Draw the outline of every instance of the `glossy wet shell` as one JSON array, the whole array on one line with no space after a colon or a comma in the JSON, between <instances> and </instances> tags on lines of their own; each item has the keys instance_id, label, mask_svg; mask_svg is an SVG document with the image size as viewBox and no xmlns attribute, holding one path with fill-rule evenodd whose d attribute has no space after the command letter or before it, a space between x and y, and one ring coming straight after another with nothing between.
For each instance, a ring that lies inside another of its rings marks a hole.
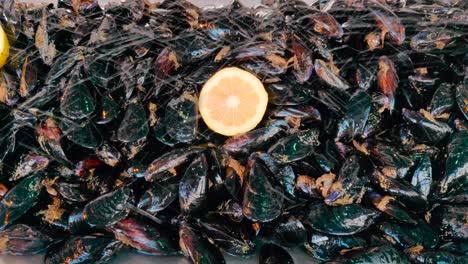
<instances>
[{"instance_id":1,"label":"glossy wet shell","mask_svg":"<svg viewBox=\"0 0 468 264\"><path fill-rule=\"evenodd\" d=\"M284 249L274 244L265 244L265 246L264 244L260 250L259 263L260 264L294 264L294 262L292 258L288 252Z\"/></svg>"},{"instance_id":2,"label":"glossy wet shell","mask_svg":"<svg viewBox=\"0 0 468 264\"><path fill-rule=\"evenodd\" d=\"M179 228L179 245L181 249L185 256L191 259L192 263L197 264L221 264L226 263L219 249L215 247L210 243L197 231L186 225L181 225Z\"/></svg>"},{"instance_id":3,"label":"glossy wet shell","mask_svg":"<svg viewBox=\"0 0 468 264\"><path fill-rule=\"evenodd\" d=\"M328 85L339 89L346 90L350 87L346 80L343 79L328 66L325 61L318 59L316 59L314 64L314 68L317 75Z\"/></svg>"},{"instance_id":4,"label":"glossy wet shell","mask_svg":"<svg viewBox=\"0 0 468 264\"><path fill-rule=\"evenodd\" d=\"M7 193L0 201L0 214L1 224L0 229L4 228L10 223L14 221L20 217L28 211L32 207L38 202L39 196L43 186L41 182L44 177L44 174L38 174L24 179L13 188L7 192Z\"/></svg>"},{"instance_id":5,"label":"glossy wet shell","mask_svg":"<svg viewBox=\"0 0 468 264\"><path fill-rule=\"evenodd\" d=\"M164 228L160 226L152 226L133 218L129 218L121 221L109 228L115 235L116 239L120 240L124 244L136 249L144 254L157 255L172 255L178 252L177 242L171 236L166 233Z\"/></svg>"},{"instance_id":6,"label":"glossy wet shell","mask_svg":"<svg viewBox=\"0 0 468 264\"><path fill-rule=\"evenodd\" d=\"M257 159L250 169L246 183L243 200L243 212L245 217L253 221L260 222L266 222L271 221L278 217L281 213L284 198L282 188L272 182L272 175L268 168Z\"/></svg>"},{"instance_id":7,"label":"glossy wet shell","mask_svg":"<svg viewBox=\"0 0 468 264\"><path fill-rule=\"evenodd\" d=\"M298 85L293 85L278 83L273 83L265 87L268 93L269 99L269 103L276 105L301 105L309 102L312 98L310 95L308 90L303 88L301 90Z\"/></svg>"},{"instance_id":8,"label":"glossy wet shell","mask_svg":"<svg viewBox=\"0 0 468 264\"><path fill-rule=\"evenodd\" d=\"M441 205L431 210L431 218L430 222L439 228L441 232L441 236L445 238L460 239L468 239L468 226L466 225L468 218L466 212L468 208L465 206L458 205L458 206L445 205Z\"/></svg>"},{"instance_id":9,"label":"glossy wet shell","mask_svg":"<svg viewBox=\"0 0 468 264\"><path fill-rule=\"evenodd\" d=\"M61 127L64 133L67 137L69 139L76 144L85 148L94 149L98 147L102 143L102 139L97 128L92 122L78 123L71 122L70 120L62 120Z\"/></svg>"},{"instance_id":10,"label":"glossy wet shell","mask_svg":"<svg viewBox=\"0 0 468 264\"><path fill-rule=\"evenodd\" d=\"M429 196L433 179L432 171L433 169L431 158L425 155L420 159L417 167L412 177L411 184L416 187L416 188L423 196L427 198Z\"/></svg>"},{"instance_id":11,"label":"glossy wet shell","mask_svg":"<svg viewBox=\"0 0 468 264\"><path fill-rule=\"evenodd\" d=\"M375 185L380 187L384 192L394 197L401 202L407 206L413 209L418 210L424 210L427 204L427 201L423 195L413 186L403 180L399 180L386 176L379 171L375 171L371 176L371 180Z\"/></svg>"},{"instance_id":12,"label":"glossy wet shell","mask_svg":"<svg viewBox=\"0 0 468 264\"><path fill-rule=\"evenodd\" d=\"M363 170L358 162L358 158L354 156L351 156L344 162L341 168L337 179L330 187L325 197L325 203L329 205L342 205L360 201L365 190L365 185L368 181L367 177L364 177Z\"/></svg>"},{"instance_id":13,"label":"glossy wet shell","mask_svg":"<svg viewBox=\"0 0 468 264\"><path fill-rule=\"evenodd\" d=\"M362 252L356 252L358 256L351 257L342 261L342 263L352 264L356 264L358 263L362 264L367 263L375 263L390 264L397 263L406 264L410 263L406 257L401 253L396 250L396 249L389 245L384 246L371 248L367 249Z\"/></svg>"},{"instance_id":14,"label":"glossy wet shell","mask_svg":"<svg viewBox=\"0 0 468 264\"><path fill-rule=\"evenodd\" d=\"M96 107L94 100L91 95L89 89L83 82L78 74L79 68L77 68L70 79L66 86L64 94L61 99L60 110L63 115L71 119L81 119L90 116L94 111Z\"/></svg>"},{"instance_id":15,"label":"glossy wet shell","mask_svg":"<svg viewBox=\"0 0 468 264\"><path fill-rule=\"evenodd\" d=\"M324 204L311 205L310 211L307 217L307 221L314 230L328 234L337 235L351 235L369 228L373 224L380 213L363 207L357 204L350 204L341 206L331 207Z\"/></svg>"},{"instance_id":16,"label":"glossy wet shell","mask_svg":"<svg viewBox=\"0 0 468 264\"><path fill-rule=\"evenodd\" d=\"M117 131L117 136L119 140L126 143L131 142L135 142L143 138L147 135L149 131L149 127L147 123L146 114L143 107L140 103L136 102L132 103L128 106L123 119L120 126Z\"/></svg>"},{"instance_id":17,"label":"glossy wet shell","mask_svg":"<svg viewBox=\"0 0 468 264\"><path fill-rule=\"evenodd\" d=\"M385 233L386 236L383 236L390 242L404 248L407 248L417 246L422 246L425 248L433 248L438 244L439 238L437 231L432 228L431 226L426 223L421 222L416 225L417 226L401 224L386 222L379 226L380 230Z\"/></svg>"},{"instance_id":18,"label":"glossy wet shell","mask_svg":"<svg viewBox=\"0 0 468 264\"><path fill-rule=\"evenodd\" d=\"M287 163L299 160L313 153L314 147L320 144L318 140L319 132L316 130L305 130L297 133L290 136L285 137L280 140L275 144L268 149L268 153L279 163Z\"/></svg>"},{"instance_id":19,"label":"glossy wet shell","mask_svg":"<svg viewBox=\"0 0 468 264\"><path fill-rule=\"evenodd\" d=\"M430 111L432 115L436 117L445 113L449 113L455 106L456 102L453 96L452 95L454 91L454 87L450 84L446 83L442 83L437 89L434 94L433 96L429 107L431 111Z\"/></svg>"},{"instance_id":20,"label":"glossy wet shell","mask_svg":"<svg viewBox=\"0 0 468 264\"><path fill-rule=\"evenodd\" d=\"M40 155L34 154L30 154L22 157L22 162L20 162L16 168L14 173L12 177L11 176L10 181L14 181L26 176L36 173L43 170L47 167L49 163L49 159L46 157Z\"/></svg>"},{"instance_id":21,"label":"glossy wet shell","mask_svg":"<svg viewBox=\"0 0 468 264\"><path fill-rule=\"evenodd\" d=\"M437 144L448 136L453 130L447 124L433 119L429 119L422 114L417 112L406 109L403 109L403 116L410 126L413 135L421 142L429 144Z\"/></svg>"},{"instance_id":22,"label":"glossy wet shell","mask_svg":"<svg viewBox=\"0 0 468 264\"><path fill-rule=\"evenodd\" d=\"M100 228L110 226L123 219L128 215L129 211L127 204L133 204L133 197L132 190L128 188L124 187L112 192L105 194L90 202L86 205L83 212L83 216L88 224L91 226Z\"/></svg>"},{"instance_id":23,"label":"glossy wet shell","mask_svg":"<svg viewBox=\"0 0 468 264\"><path fill-rule=\"evenodd\" d=\"M105 256L106 252L105 249L114 242L112 239L103 237L85 236L82 237L78 236L67 240L63 243L62 247L55 248L49 251L48 252L45 258L45 263L48 264L73 263L90 262L95 262L104 261L110 258Z\"/></svg>"},{"instance_id":24,"label":"glossy wet shell","mask_svg":"<svg viewBox=\"0 0 468 264\"><path fill-rule=\"evenodd\" d=\"M215 220L211 219L207 221L203 221L199 224L207 235L214 243L216 245L228 254L235 256L245 256L254 254L257 245L254 237L250 234L250 230L245 225L241 224L236 224L225 221L219 220Z\"/></svg>"},{"instance_id":25,"label":"glossy wet shell","mask_svg":"<svg viewBox=\"0 0 468 264\"><path fill-rule=\"evenodd\" d=\"M345 137L353 138L364 133L364 129L368 119L371 108L371 99L369 95L364 91L357 91L351 98L346 107L346 112L345 117L338 125L337 135L337 139L342 139L340 138Z\"/></svg>"},{"instance_id":26,"label":"glossy wet shell","mask_svg":"<svg viewBox=\"0 0 468 264\"><path fill-rule=\"evenodd\" d=\"M377 157L376 161L381 164L386 168L390 168L392 170L391 177L403 178L407 175L410 170L413 165L414 167L414 161L408 156L403 153L393 146L381 144L376 144L378 145L370 152Z\"/></svg>"},{"instance_id":27,"label":"glossy wet shell","mask_svg":"<svg viewBox=\"0 0 468 264\"><path fill-rule=\"evenodd\" d=\"M179 166L189 161L189 159L204 149L198 148L185 148L183 149L176 149L172 151L168 152L157 158L149 165L145 173L145 179L148 181L154 181L158 179L162 174L170 169L174 169Z\"/></svg>"},{"instance_id":28,"label":"glossy wet shell","mask_svg":"<svg viewBox=\"0 0 468 264\"><path fill-rule=\"evenodd\" d=\"M459 255L447 252L424 252L420 254L415 256L415 259L420 263L461 263L459 264L465 263L468 261L468 257L465 255Z\"/></svg>"},{"instance_id":29,"label":"glossy wet shell","mask_svg":"<svg viewBox=\"0 0 468 264\"><path fill-rule=\"evenodd\" d=\"M45 251L50 245L53 239L47 235L42 233L35 228L22 224L18 224L10 226L4 230L0 231L0 241L2 241L2 247L0 247L0 252L3 254L20 255L24 255L37 254Z\"/></svg>"},{"instance_id":30,"label":"glossy wet shell","mask_svg":"<svg viewBox=\"0 0 468 264\"><path fill-rule=\"evenodd\" d=\"M468 171L466 167L468 163L468 131L461 131L455 134L454 134L448 146L448 155L445 168L445 175L440 184L440 189L441 195L445 197L448 196L461 193L467 191L468 186L467 177Z\"/></svg>"},{"instance_id":31,"label":"glossy wet shell","mask_svg":"<svg viewBox=\"0 0 468 264\"><path fill-rule=\"evenodd\" d=\"M467 121L468 119L468 77L466 77L465 78L464 83L456 86L456 101L460 110L460 111L464 116ZM468 74L464 75L467 76Z\"/></svg>"},{"instance_id":32,"label":"glossy wet shell","mask_svg":"<svg viewBox=\"0 0 468 264\"><path fill-rule=\"evenodd\" d=\"M197 133L198 121L199 117L198 115L197 98L194 92L186 92L177 98L175 98L168 102L164 122L167 124L166 129L168 135L176 141L181 142L188 143L192 141L196 138Z\"/></svg>"},{"instance_id":33,"label":"glossy wet shell","mask_svg":"<svg viewBox=\"0 0 468 264\"><path fill-rule=\"evenodd\" d=\"M160 184L156 183L153 187L147 190L142 196L140 200L137 205L139 207L152 214L163 210L171 204L177 197L178 184L163 184L165 183Z\"/></svg>"},{"instance_id":34,"label":"glossy wet shell","mask_svg":"<svg viewBox=\"0 0 468 264\"><path fill-rule=\"evenodd\" d=\"M333 259L337 255L344 250L362 247L366 246L366 241L362 238L355 236L337 236L329 235L318 233L313 233L304 245L307 253L318 259L323 261L327 261Z\"/></svg>"},{"instance_id":35,"label":"glossy wet shell","mask_svg":"<svg viewBox=\"0 0 468 264\"><path fill-rule=\"evenodd\" d=\"M222 148L231 153L242 153L249 154L253 151L257 150L267 145L273 141L276 137L284 133L287 126L286 122L282 121L278 121L266 127L259 128L238 136L227 139Z\"/></svg>"},{"instance_id":36,"label":"glossy wet shell","mask_svg":"<svg viewBox=\"0 0 468 264\"><path fill-rule=\"evenodd\" d=\"M207 161L205 155L201 154L199 157L195 158L185 171L184 175L181 180L179 186L179 201L181 209L183 213L193 213L201 209L204 201L206 200L208 184L208 166Z\"/></svg>"},{"instance_id":37,"label":"glossy wet shell","mask_svg":"<svg viewBox=\"0 0 468 264\"><path fill-rule=\"evenodd\" d=\"M292 216L280 222L274 229L273 236L274 240L278 242L281 245L290 248L292 248L296 246L301 245L306 241L307 237L307 233L305 227L301 221Z\"/></svg>"},{"instance_id":38,"label":"glossy wet shell","mask_svg":"<svg viewBox=\"0 0 468 264\"><path fill-rule=\"evenodd\" d=\"M395 220L410 224L417 224L417 221L410 214L408 209L401 203L392 196L383 196L373 191L369 191L366 195L364 199L370 201L374 205L376 209L387 214L395 219Z\"/></svg>"}]
</instances>

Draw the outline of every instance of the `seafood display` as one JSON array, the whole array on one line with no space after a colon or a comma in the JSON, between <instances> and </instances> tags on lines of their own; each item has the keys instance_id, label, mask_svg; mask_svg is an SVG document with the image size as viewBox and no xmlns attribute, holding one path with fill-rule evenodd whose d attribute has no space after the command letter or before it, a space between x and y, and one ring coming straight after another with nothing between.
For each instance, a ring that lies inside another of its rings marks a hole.
<instances>
[{"instance_id":1,"label":"seafood display","mask_svg":"<svg viewBox=\"0 0 468 264\"><path fill-rule=\"evenodd\" d=\"M302 1L290 0L264 1L257 7L247 7L236 1L224 7L200 8L186 0L136 1L59 0L56 6L4 0L0 6L0 253L11 255L44 254L44 263L107 263L124 251L157 256L184 256L194 264L225 264L225 254L245 259L257 255L260 263L294 264L294 251L303 250L313 263L468 263L468 5L466 1L393 0Z\"/></svg>"}]
</instances>

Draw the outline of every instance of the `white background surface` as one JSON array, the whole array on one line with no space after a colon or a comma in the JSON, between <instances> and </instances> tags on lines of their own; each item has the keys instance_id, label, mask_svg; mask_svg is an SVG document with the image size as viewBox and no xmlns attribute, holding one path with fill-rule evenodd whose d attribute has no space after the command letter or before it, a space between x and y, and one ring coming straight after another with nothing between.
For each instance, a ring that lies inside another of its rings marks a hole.
<instances>
[{"instance_id":1,"label":"white background surface","mask_svg":"<svg viewBox=\"0 0 468 264\"><path fill-rule=\"evenodd\" d=\"M184 257L161 257L151 256L139 254L131 254L125 253L118 256L111 261L111 264L183 264L192 264L189 260ZM35 256L0 256L0 264L38 264L43 263L44 256L40 255ZM315 263L314 259L307 255L300 249L297 249L290 252L293 257L295 264ZM244 258L228 256L225 256L226 262L228 264L258 264L258 256L254 256L249 258Z\"/></svg>"},{"instance_id":2,"label":"white background surface","mask_svg":"<svg viewBox=\"0 0 468 264\"><path fill-rule=\"evenodd\" d=\"M190 264L190 261L183 257L158 257L139 254L133 254L125 253L112 261L112 264L124 264L128 263L137 264ZM43 263L44 255L28 256L0 256L0 264L36 264ZM229 264L258 264L258 256L254 256L249 258L243 258L226 256L226 262ZM207 6L219 6L231 3L233 1L227 0L191 0L189 1L200 7ZM313 263L313 259L305 254L302 250L297 249L292 252L292 255L296 264L309 263ZM262 0L240 0L240 2L247 6L255 6L260 4ZM22 2L39 3L37 2L56 3L58 0L16 0ZM303 0L304 2L311 3L316 2L315 0ZM121 0L98 0L101 1L109 1L118 2ZM0 0L0 5L2 1Z\"/></svg>"}]
</instances>

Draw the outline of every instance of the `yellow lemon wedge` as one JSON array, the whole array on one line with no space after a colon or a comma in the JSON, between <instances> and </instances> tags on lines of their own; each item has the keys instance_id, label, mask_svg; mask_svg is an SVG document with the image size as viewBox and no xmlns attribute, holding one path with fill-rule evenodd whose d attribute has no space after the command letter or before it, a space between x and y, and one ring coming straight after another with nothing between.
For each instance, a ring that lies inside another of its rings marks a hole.
<instances>
[{"instance_id":1,"label":"yellow lemon wedge","mask_svg":"<svg viewBox=\"0 0 468 264\"><path fill-rule=\"evenodd\" d=\"M9 56L9 44L7 36L2 26L0 24L0 68L1 68L6 64L8 56Z\"/></svg>"},{"instance_id":2,"label":"yellow lemon wedge","mask_svg":"<svg viewBox=\"0 0 468 264\"><path fill-rule=\"evenodd\" d=\"M261 121L265 113L268 102L268 95L261 81L254 75L249 72L236 67L229 67L220 70L213 75L204 85L200 93L199 100L199 110L204 121L210 129L217 133L227 136L231 136L241 134L249 131L255 128Z\"/></svg>"}]
</instances>

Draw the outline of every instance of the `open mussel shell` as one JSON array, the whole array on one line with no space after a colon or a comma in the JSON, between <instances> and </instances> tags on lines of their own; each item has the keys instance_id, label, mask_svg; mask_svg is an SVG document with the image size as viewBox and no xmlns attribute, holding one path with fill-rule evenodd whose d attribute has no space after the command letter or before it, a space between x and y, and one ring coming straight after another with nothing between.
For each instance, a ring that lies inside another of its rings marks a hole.
<instances>
[{"instance_id":1,"label":"open mussel shell","mask_svg":"<svg viewBox=\"0 0 468 264\"><path fill-rule=\"evenodd\" d=\"M112 167L114 167L120 163L122 156L120 152L117 148L112 145L105 142L103 144L96 149L96 155L98 159L102 161L108 165Z\"/></svg>"}]
</instances>

